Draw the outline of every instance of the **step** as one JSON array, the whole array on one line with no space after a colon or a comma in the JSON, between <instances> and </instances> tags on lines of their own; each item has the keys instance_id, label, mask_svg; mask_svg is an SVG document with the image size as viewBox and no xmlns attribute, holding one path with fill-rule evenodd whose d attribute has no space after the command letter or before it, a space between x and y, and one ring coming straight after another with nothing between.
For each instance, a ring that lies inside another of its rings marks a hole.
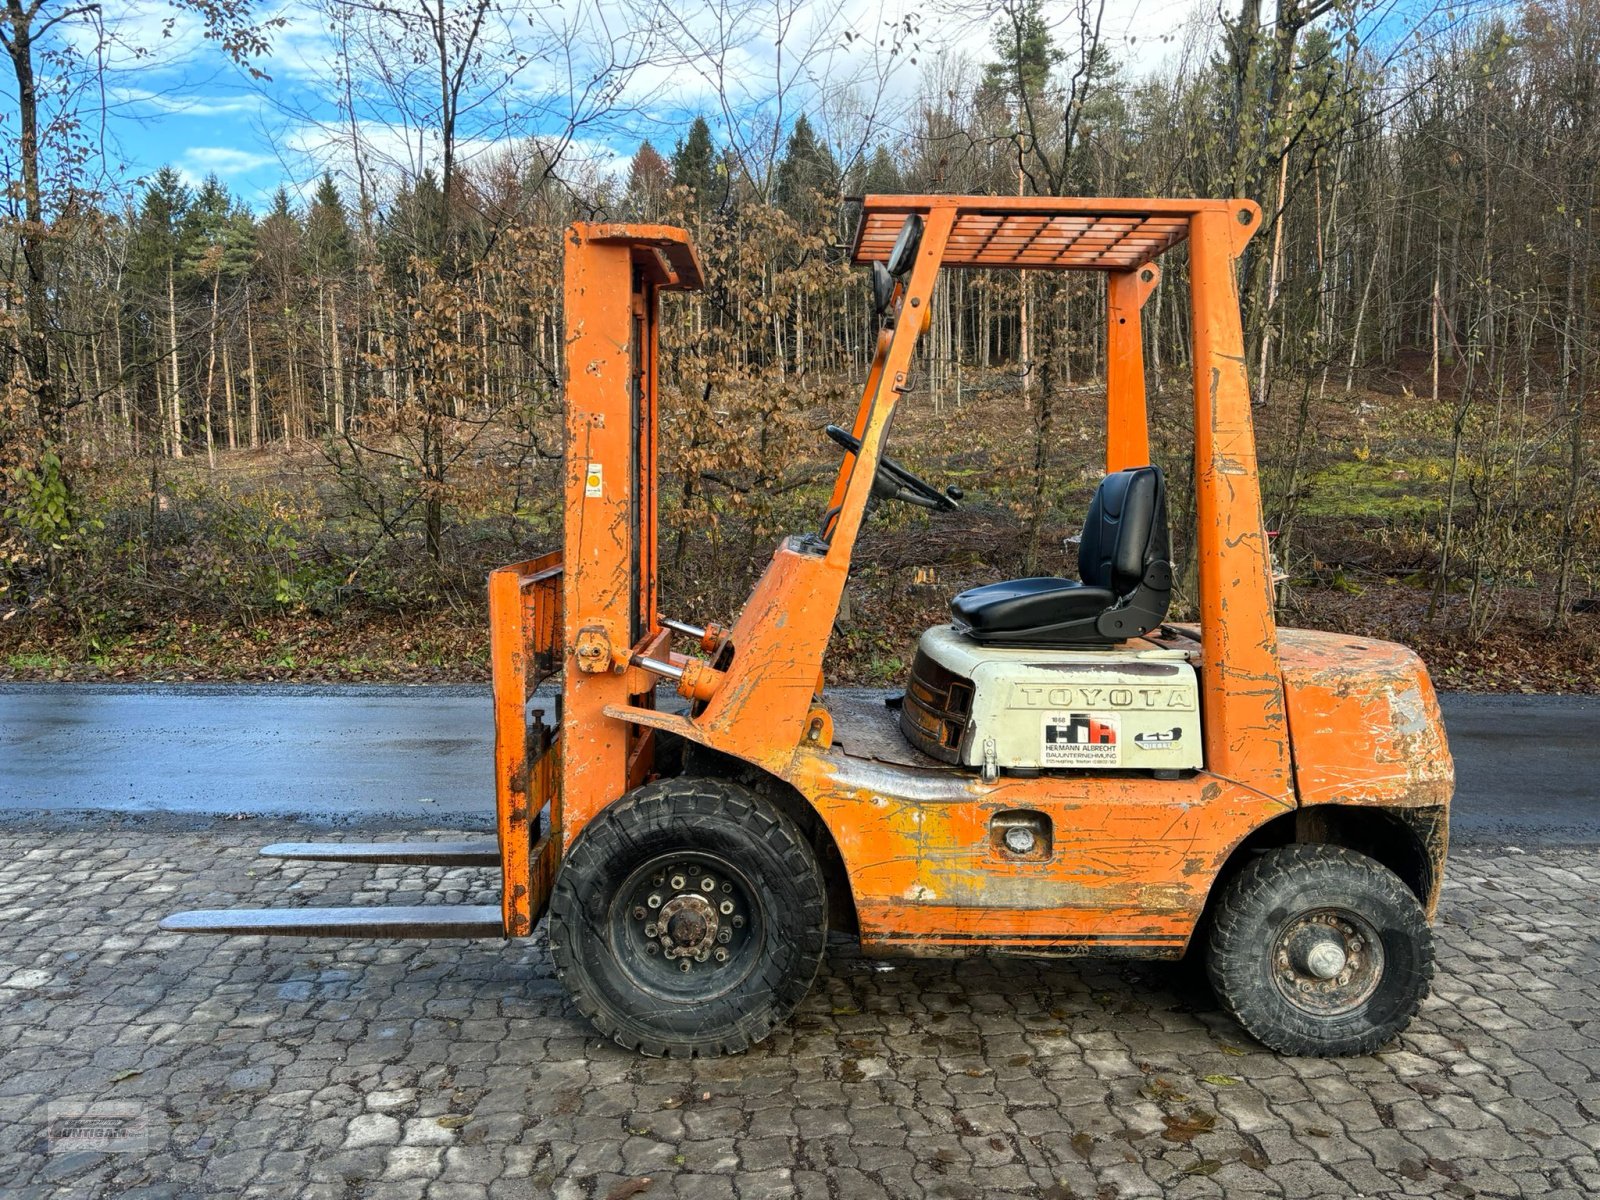
<instances>
[{"instance_id":1,"label":"step","mask_svg":"<svg viewBox=\"0 0 1600 1200\"><path fill-rule=\"evenodd\" d=\"M407 906L193 910L173 914L160 921L161 930L231 935L256 935L363 938L504 937L501 907L489 905L423 905Z\"/></svg>"},{"instance_id":2,"label":"step","mask_svg":"<svg viewBox=\"0 0 1600 1200\"><path fill-rule=\"evenodd\" d=\"M260 855L295 860L358 863L387 863L456 866L499 866L501 861L497 842L477 840L425 842L390 842L278 843L261 848Z\"/></svg>"}]
</instances>

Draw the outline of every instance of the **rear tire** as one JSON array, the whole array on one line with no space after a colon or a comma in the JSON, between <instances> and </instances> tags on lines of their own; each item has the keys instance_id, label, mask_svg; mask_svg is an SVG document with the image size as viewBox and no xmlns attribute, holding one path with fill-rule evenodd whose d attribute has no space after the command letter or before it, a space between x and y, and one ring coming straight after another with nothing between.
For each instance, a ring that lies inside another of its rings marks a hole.
<instances>
[{"instance_id":1,"label":"rear tire","mask_svg":"<svg viewBox=\"0 0 1600 1200\"><path fill-rule=\"evenodd\" d=\"M671 778L643 786L600 813L576 839L558 874L550 902L549 939L558 974L576 1006L600 1032L627 1047L654 1056L697 1056L739 1052L767 1037L805 998L821 965L827 937L826 885L812 849L790 818L744 787L719 779Z\"/></svg>"},{"instance_id":2,"label":"rear tire","mask_svg":"<svg viewBox=\"0 0 1600 1200\"><path fill-rule=\"evenodd\" d=\"M1370 1054L1406 1028L1429 991L1434 965L1432 934L1417 898L1394 873L1367 856L1335 846L1292 845L1263 853L1228 884L1217 905L1209 939L1207 970L1218 999L1248 1033L1273 1050L1292 1055L1334 1056Z\"/></svg>"}]
</instances>

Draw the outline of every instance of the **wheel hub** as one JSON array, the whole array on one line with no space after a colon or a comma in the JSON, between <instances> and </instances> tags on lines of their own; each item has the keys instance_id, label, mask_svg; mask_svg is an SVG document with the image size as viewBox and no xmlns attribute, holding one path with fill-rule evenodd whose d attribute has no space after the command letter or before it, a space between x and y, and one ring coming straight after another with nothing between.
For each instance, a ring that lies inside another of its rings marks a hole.
<instances>
[{"instance_id":1,"label":"wheel hub","mask_svg":"<svg viewBox=\"0 0 1600 1200\"><path fill-rule=\"evenodd\" d=\"M640 979L671 992L696 986L696 977L736 975L748 969L755 940L754 909L742 876L733 866L697 850L657 859L636 871L613 910L619 936L637 949L643 961L635 960Z\"/></svg>"},{"instance_id":2,"label":"wheel hub","mask_svg":"<svg viewBox=\"0 0 1600 1200\"><path fill-rule=\"evenodd\" d=\"M1324 981L1336 978L1342 973L1347 963L1348 957L1342 944L1333 939L1318 941L1304 951L1302 959L1297 965L1301 971Z\"/></svg>"},{"instance_id":3,"label":"wheel hub","mask_svg":"<svg viewBox=\"0 0 1600 1200\"><path fill-rule=\"evenodd\" d=\"M1375 992L1383 974L1382 941L1366 920L1355 913L1337 909L1323 909L1302 914L1283 928L1276 942L1273 961L1274 981L1283 995L1298 1008L1323 1016L1334 1016L1356 1009Z\"/></svg>"},{"instance_id":4,"label":"wheel hub","mask_svg":"<svg viewBox=\"0 0 1600 1200\"><path fill-rule=\"evenodd\" d=\"M669 958L691 958L705 962L715 941L719 925L718 912L704 895L686 893L674 897L663 904L657 926L665 956Z\"/></svg>"}]
</instances>

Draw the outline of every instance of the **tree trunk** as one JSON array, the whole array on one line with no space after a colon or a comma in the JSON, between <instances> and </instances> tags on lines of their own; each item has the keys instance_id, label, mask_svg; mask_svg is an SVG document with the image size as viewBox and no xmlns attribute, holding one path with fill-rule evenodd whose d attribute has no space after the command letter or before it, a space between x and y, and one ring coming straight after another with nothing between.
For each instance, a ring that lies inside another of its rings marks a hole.
<instances>
[{"instance_id":1,"label":"tree trunk","mask_svg":"<svg viewBox=\"0 0 1600 1200\"><path fill-rule=\"evenodd\" d=\"M181 381L175 296L174 263L169 259L167 275L168 307L168 350L170 362L170 377L171 389L169 411L173 458L184 457L182 418Z\"/></svg>"},{"instance_id":2,"label":"tree trunk","mask_svg":"<svg viewBox=\"0 0 1600 1200\"><path fill-rule=\"evenodd\" d=\"M245 296L245 306L247 345L247 360L249 407L249 445L252 450L260 449L261 413L256 347L253 331L253 321L248 287Z\"/></svg>"},{"instance_id":3,"label":"tree trunk","mask_svg":"<svg viewBox=\"0 0 1600 1200\"><path fill-rule=\"evenodd\" d=\"M16 232L26 271L25 297L26 329L20 340L23 360L32 387L35 419L45 442L55 442L63 435L64 404L53 372L50 351L49 287L44 249L48 233L44 218L39 165L38 101L33 58L33 22L38 5L23 6L20 0L7 0L8 40L17 89L24 222Z\"/></svg>"}]
</instances>

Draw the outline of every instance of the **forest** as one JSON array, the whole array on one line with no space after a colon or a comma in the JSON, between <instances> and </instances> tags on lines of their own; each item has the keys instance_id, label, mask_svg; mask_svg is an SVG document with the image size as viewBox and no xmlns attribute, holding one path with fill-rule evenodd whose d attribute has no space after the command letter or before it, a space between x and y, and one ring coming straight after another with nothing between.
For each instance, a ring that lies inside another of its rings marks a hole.
<instances>
[{"instance_id":1,"label":"forest","mask_svg":"<svg viewBox=\"0 0 1600 1200\"><path fill-rule=\"evenodd\" d=\"M656 220L689 228L706 266L707 291L668 299L662 331L663 607L696 623L729 618L782 532L813 526L838 460L820 429L852 413L872 347L869 283L847 260L859 195L897 193L1252 197L1266 216L1239 267L1266 513L1278 565L1280 621L1398 639L1422 650L1442 687L1600 691L1600 532L1594 519L1600 351L1600 0L1564 0L1424 13L1314 0L1249 0L1172 30L1154 64L1102 33L1103 3L1000 0L963 11L981 33L966 52L927 50L928 30L905 18L873 31L875 70L827 70L851 26L819 29L808 69L758 84L705 67L730 60L641 5L631 30L659 22L648 48L622 47L536 115L497 97L535 51L495 37L488 0L378 7L322 3L341 50L326 83L349 122L344 139L261 204L170 167L116 186L94 182L92 56L48 58L48 27L74 10L41 0L11 7L0 34L15 72L0 283L0 678L476 680L486 677L485 572L560 543L563 229L573 220ZM962 587L1017 572L1060 573L1100 469L1105 286L1099 275L947 273L889 452L932 480L966 489L960 512L930 516L886 505L865 531L832 659L841 681L888 684L902 676L913 639ZM1179 246L1144 314L1155 457L1171 478L1175 548L1183 560L1193 527L1186 276ZM693 62L711 84L680 121L635 122L629 88L646 66ZM246 72L271 74L274 28L241 6L205 4L206 26ZM401 156L373 133L375 115L427 133ZM586 150L600 127L640 133L614 163Z\"/></svg>"}]
</instances>

